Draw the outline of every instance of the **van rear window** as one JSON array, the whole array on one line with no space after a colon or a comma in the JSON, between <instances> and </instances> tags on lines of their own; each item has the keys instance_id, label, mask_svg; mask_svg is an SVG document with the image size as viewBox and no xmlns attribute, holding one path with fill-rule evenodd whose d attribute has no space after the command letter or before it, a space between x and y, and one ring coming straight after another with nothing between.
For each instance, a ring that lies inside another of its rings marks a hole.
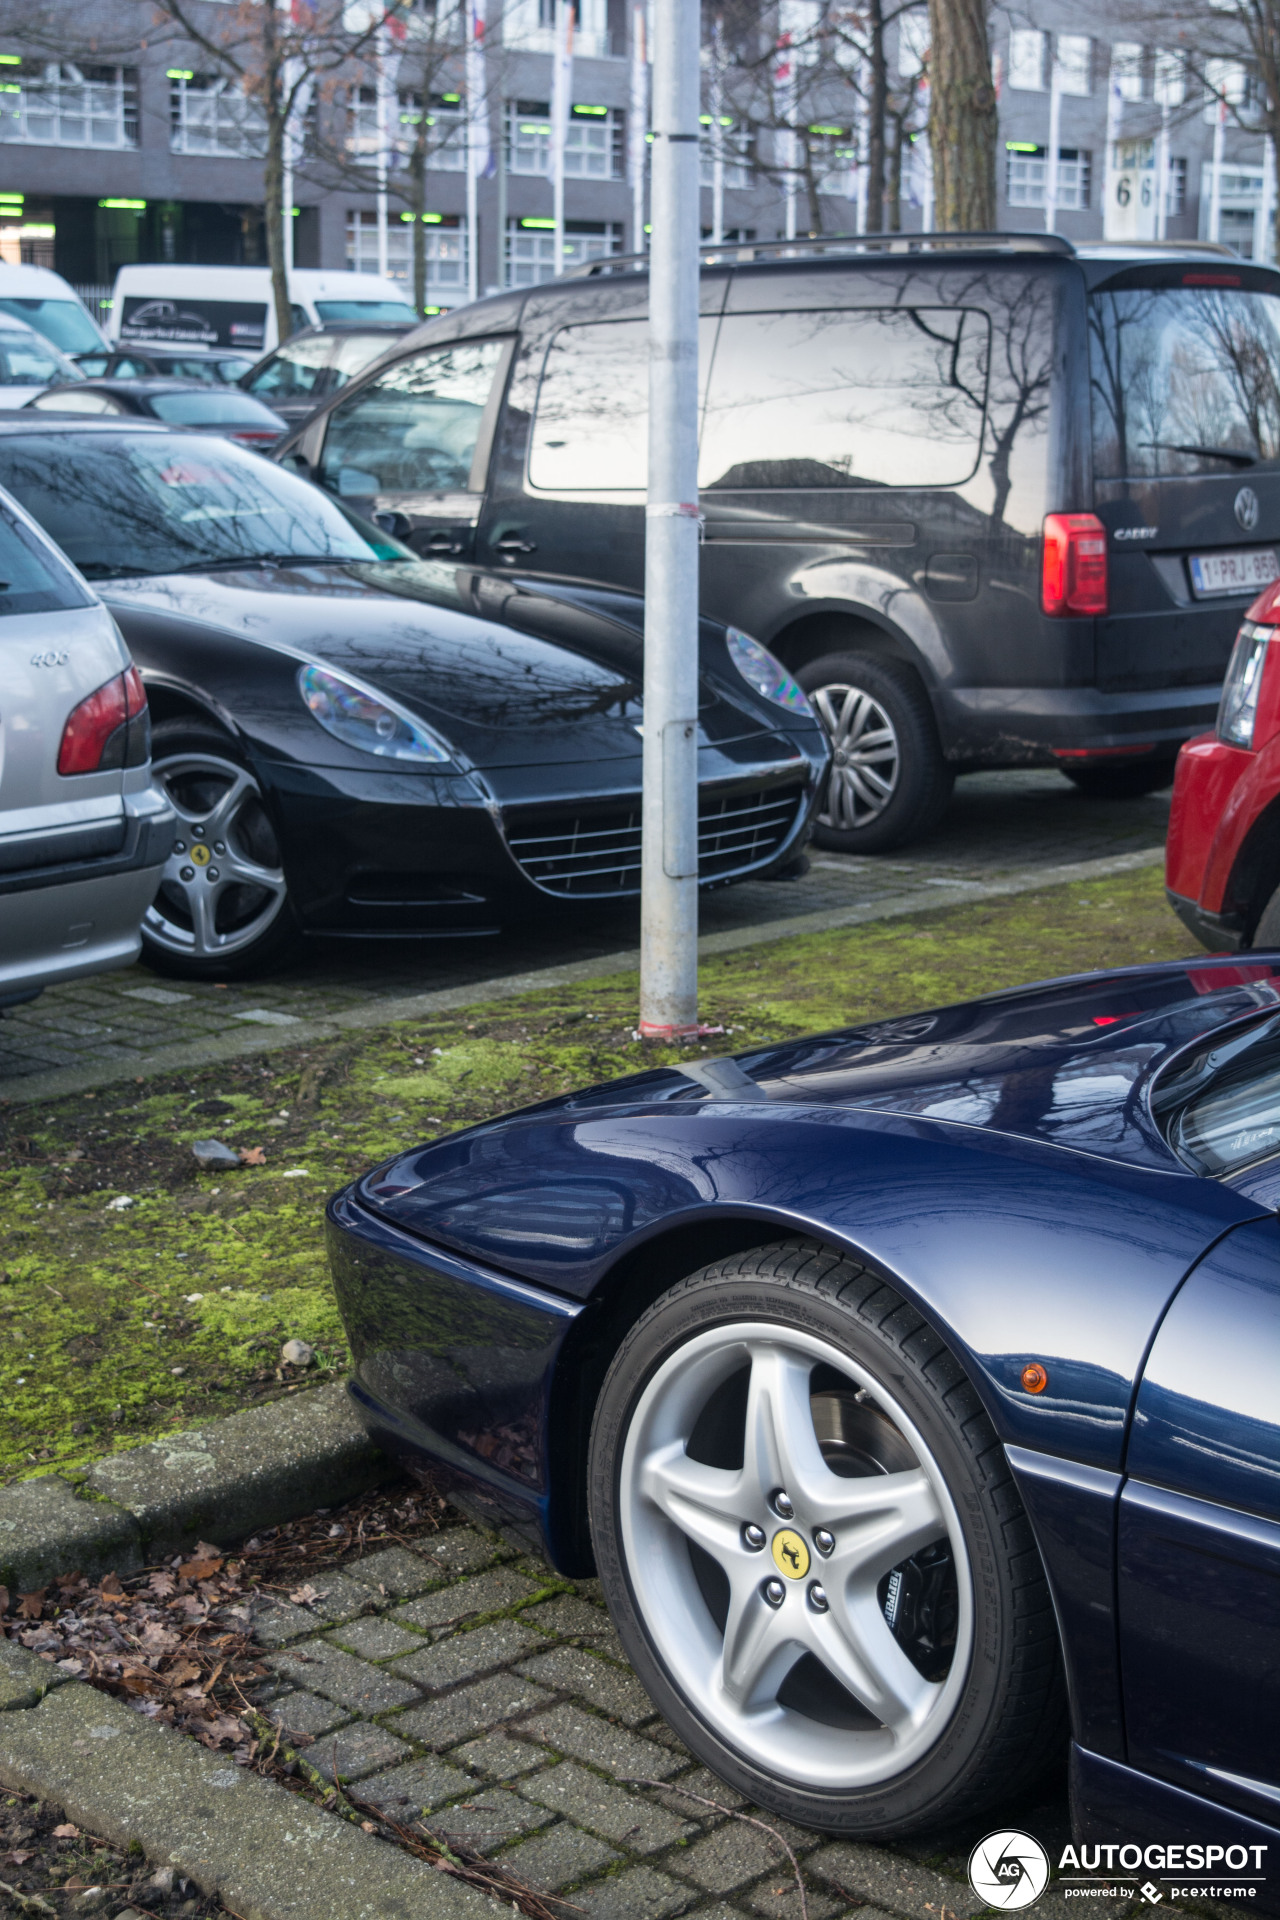
<instances>
[{"instance_id":1,"label":"van rear window","mask_svg":"<svg viewBox=\"0 0 1280 1920\"><path fill-rule=\"evenodd\" d=\"M1208 287L1152 287L1096 291L1091 297L1089 325L1094 469L1096 479L1237 473L1280 458L1280 297L1262 292Z\"/></svg>"}]
</instances>

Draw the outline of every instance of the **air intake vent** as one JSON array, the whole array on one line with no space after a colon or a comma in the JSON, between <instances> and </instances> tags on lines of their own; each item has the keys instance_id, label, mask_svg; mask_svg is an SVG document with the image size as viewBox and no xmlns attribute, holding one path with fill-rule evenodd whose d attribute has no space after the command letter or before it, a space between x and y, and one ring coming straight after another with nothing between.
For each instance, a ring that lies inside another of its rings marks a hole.
<instances>
[{"instance_id":1,"label":"air intake vent","mask_svg":"<svg viewBox=\"0 0 1280 1920\"><path fill-rule=\"evenodd\" d=\"M641 807L638 797L628 805L564 813L513 817L507 830L510 848L527 877L543 890L561 896L626 895L640 891ZM699 878L703 881L740 875L767 863L789 837L804 802L805 790L799 785L732 792L702 792L699 805Z\"/></svg>"}]
</instances>

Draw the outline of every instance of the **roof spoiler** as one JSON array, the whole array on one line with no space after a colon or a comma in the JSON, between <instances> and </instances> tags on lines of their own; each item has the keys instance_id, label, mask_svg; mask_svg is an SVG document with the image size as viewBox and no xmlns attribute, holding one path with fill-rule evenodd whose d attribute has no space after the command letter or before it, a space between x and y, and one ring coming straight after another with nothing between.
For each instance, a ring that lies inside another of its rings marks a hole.
<instances>
[{"instance_id":1,"label":"roof spoiler","mask_svg":"<svg viewBox=\"0 0 1280 1920\"><path fill-rule=\"evenodd\" d=\"M860 256L896 256L933 253L1032 254L1074 257L1077 252L1071 241L1058 234L1005 231L986 232L949 232L810 235L788 240L706 243L699 248L700 265L741 265L779 260ZM649 253L636 253L591 260L569 270L561 277L571 279L647 270Z\"/></svg>"}]
</instances>

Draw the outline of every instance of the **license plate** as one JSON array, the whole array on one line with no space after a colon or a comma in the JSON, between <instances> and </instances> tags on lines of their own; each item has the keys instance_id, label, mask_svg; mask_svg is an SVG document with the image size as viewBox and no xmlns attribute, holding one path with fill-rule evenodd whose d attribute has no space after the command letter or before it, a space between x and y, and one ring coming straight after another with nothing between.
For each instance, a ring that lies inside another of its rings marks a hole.
<instances>
[{"instance_id":1,"label":"license plate","mask_svg":"<svg viewBox=\"0 0 1280 1920\"><path fill-rule=\"evenodd\" d=\"M1275 550L1271 548L1233 550L1207 555L1194 555L1189 558L1193 588L1197 597L1257 591L1266 586L1280 574L1280 567Z\"/></svg>"}]
</instances>

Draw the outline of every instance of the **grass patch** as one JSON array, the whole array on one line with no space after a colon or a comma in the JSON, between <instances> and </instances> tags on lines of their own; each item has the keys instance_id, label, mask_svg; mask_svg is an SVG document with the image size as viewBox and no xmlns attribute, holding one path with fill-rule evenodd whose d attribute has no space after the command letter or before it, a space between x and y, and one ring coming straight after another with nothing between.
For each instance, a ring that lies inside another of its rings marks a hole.
<instances>
[{"instance_id":1,"label":"grass patch","mask_svg":"<svg viewBox=\"0 0 1280 1920\"><path fill-rule=\"evenodd\" d=\"M298 1336L316 1348L307 1380L339 1375L348 1359L322 1252L322 1203L329 1192L395 1149L508 1108L674 1057L632 1039L636 978L622 974L320 1043L0 1113L0 1480L70 1468L107 1450L286 1391L303 1376L279 1363L282 1342ZM1158 868L757 947L710 959L701 970L702 1018L727 1028L727 1037L687 1053L734 1050L857 1021L938 1006L1038 978L1185 955L1188 937L1165 905ZM264 1163L222 1175L199 1171L190 1144L207 1135L264 1152Z\"/></svg>"}]
</instances>

